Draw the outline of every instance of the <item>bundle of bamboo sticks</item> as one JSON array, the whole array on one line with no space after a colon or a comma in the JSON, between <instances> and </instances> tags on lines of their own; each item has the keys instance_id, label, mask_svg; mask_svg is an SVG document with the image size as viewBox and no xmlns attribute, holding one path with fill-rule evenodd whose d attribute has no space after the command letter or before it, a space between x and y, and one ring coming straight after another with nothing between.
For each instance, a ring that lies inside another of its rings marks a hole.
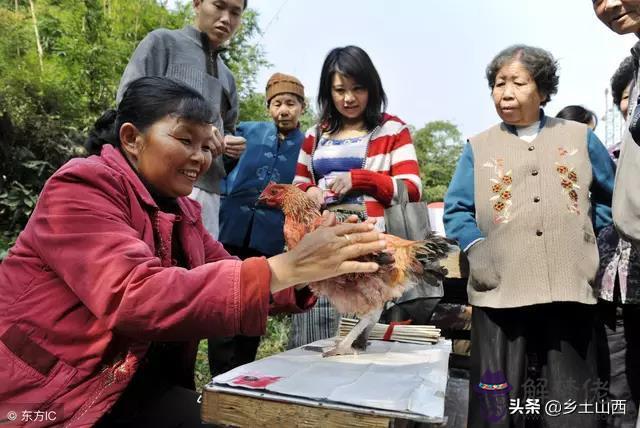
<instances>
[{"instance_id":1,"label":"bundle of bamboo sticks","mask_svg":"<svg viewBox=\"0 0 640 428\"><path fill-rule=\"evenodd\" d=\"M389 340L394 341L417 344L432 343L438 342L440 335L440 330L434 326L424 325L396 324L393 327ZM388 324L376 323L368 338L375 340L383 340L390 327ZM339 326L339 337L345 337L349 332L357 323L358 319L346 318L342 317L340 321Z\"/></svg>"}]
</instances>

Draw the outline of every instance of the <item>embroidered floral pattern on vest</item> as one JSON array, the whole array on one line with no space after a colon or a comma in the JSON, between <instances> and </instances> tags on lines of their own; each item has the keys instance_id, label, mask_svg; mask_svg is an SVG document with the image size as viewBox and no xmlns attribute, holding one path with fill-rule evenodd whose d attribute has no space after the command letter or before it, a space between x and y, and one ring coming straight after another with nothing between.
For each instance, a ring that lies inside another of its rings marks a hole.
<instances>
[{"instance_id":1,"label":"embroidered floral pattern on vest","mask_svg":"<svg viewBox=\"0 0 640 428\"><path fill-rule=\"evenodd\" d=\"M579 151L575 149L568 150L563 147L558 147L559 162L555 162L555 168L560 177L560 183L564 193L568 194L569 202L567 206L569 212L579 215L580 213L578 202L578 195L577 190L581 189L578 183L578 175L573 166L569 163L570 157L575 155Z\"/></svg>"},{"instance_id":2,"label":"embroidered floral pattern on vest","mask_svg":"<svg viewBox=\"0 0 640 428\"><path fill-rule=\"evenodd\" d=\"M493 209L493 220L494 224L498 224L507 223L510 219L512 200L511 186L513 182L512 174L511 170L504 172L504 159L493 159L483 164L483 166L494 170L495 177L490 178L491 188L493 195L490 199Z\"/></svg>"}]
</instances>

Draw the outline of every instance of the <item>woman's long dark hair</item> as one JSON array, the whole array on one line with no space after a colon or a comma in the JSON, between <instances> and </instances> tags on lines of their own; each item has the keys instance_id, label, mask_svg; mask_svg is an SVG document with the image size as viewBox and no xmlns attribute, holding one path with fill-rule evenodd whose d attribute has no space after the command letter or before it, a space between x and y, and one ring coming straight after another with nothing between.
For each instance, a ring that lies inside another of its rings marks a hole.
<instances>
[{"instance_id":1,"label":"woman's long dark hair","mask_svg":"<svg viewBox=\"0 0 640 428\"><path fill-rule=\"evenodd\" d=\"M132 82L125 92L121 101L116 110L108 110L96 121L85 143L85 148L89 154L99 154L103 145L108 144L120 147L119 132L121 125L128 122L136 126L141 133L147 130L150 126L168 115L172 115L196 122L211 123L213 114L211 108L202 96L196 91L182 83L168 78L156 77L142 77Z\"/></svg>"},{"instance_id":2,"label":"woman's long dark hair","mask_svg":"<svg viewBox=\"0 0 640 428\"><path fill-rule=\"evenodd\" d=\"M340 48L336 48L330 51L325 60L322 68L318 96L318 103L320 115L320 122L328 133L337 132L343 126L343 118L336 108L332 98L332 85L334 74L339 73L349 77L368 90L368 102L364 112L364 122L368 130L373 130L380 122L387 105L387 99L379 75L367 53L362 49L356 46L347 46Z\"/></svg>"}]
</instances>

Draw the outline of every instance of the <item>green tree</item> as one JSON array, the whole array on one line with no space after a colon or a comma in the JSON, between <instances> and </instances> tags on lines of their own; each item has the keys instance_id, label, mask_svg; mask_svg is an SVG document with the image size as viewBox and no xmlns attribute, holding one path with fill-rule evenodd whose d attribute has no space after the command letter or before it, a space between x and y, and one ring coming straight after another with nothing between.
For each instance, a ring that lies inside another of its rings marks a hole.
<instances>
[{"instance_id":1,"label":"green tree","mask_svg":"<svg viewBox=\"0 0 640 428\"><path fill-rule=\"evenodd\" d=\"M412 132L413 141L416 149L423 185L423 193L427 201L442 201L453 174L464 143L461 133L453 123L446 121L433 121L428 123L422 128Z\"/></svg>"}]
</instances>

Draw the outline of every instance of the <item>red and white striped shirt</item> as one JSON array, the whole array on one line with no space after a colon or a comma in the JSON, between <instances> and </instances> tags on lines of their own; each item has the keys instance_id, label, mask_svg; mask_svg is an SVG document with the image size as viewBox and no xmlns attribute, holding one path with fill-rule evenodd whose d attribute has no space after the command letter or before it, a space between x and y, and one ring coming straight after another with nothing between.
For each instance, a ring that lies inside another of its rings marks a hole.
<instances>
[{"instance_id":1,"label":"red and white striped shirt","mask_svg":"<svg viewBox=\"0 0 640 428\"><path fill-rule=\"evenodd\" d=\"M376 227L380 230L385 230L384 221L384 209L397 201L397 185L395 180L402 179L406 185L410 202L416 202L421 199L422 187L416 153L408 126L395 116L384 114L380 125L374 130L368 145L363 169L354 169L350 170L353 191L363 192L366 212L369 218L376 218ZM316 139L317 125L308 130L300 151L296 168L296 174L293 183L305 190L317 184L317 178L312 172L313 155L317 144Z\"/></svg>"}]
</instances>

